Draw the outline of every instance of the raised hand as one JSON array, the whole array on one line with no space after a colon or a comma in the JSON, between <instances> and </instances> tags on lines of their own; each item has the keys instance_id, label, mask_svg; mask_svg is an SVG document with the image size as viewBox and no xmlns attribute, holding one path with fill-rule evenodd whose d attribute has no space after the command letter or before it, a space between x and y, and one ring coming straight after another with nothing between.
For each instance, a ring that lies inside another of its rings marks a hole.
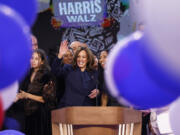
<instances>
[{"instance_id":1,"label":"raised hand","mask_svg":"<svg viewBox=\"0 0 180 135\"><path fill-rule=\"evenodd\" d=\"M68 50L68 42L69 41L65 40L61 42L59 49L58 57L60 60L63 56Z\"/></svg>"}]
</instances>

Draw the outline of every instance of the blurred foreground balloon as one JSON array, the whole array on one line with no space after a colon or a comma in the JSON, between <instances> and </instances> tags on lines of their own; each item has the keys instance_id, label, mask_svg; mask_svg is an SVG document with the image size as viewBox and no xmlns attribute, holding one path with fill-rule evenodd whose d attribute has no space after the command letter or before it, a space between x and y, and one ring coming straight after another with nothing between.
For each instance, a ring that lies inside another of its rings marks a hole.
<instances>
[{"instance_id":1,"label":"blurred foreground balloon","mask_svg":"<svg viewBox=\"0 0 180 135\"><path fill-rule=\"evenodd\" d=\"M14 130L3 130L5 131L1 131L0 134L1 135L26 135L24 133Z\"/></svg>"},{"instance_id":2,"label":"blurred foreground balloon","mask_svg":"<svg viewBox=\"0 0 180 135\"><path fill-rule=\"evenodd\" d=\"M3 110L7 110L10 106L15 100L18 90L18 88L19 86L17 81L12 84L6 87L7 88L0 89L0 94L2 99L3 109Z\"/></svg>"},{"instance_id":3,"label":"blurred foreground balloon","mask_svg":"<svg viewBox=\"0 0 180 135\"><path fill-rule=\"evenodd\" d=\"M177 69L176 72L174 69L174 73L170 72L173 71L167 68L171 67L167 65L166 60L162 60L161 57L161 56L154 54L150 48L148 47L152 45L153 46L154 44L158 46L158 44L151 39L149 38L151 40L148 40L149 43L144 45L142 54L144 59L144 63L145 69L146 69L149 76L165 90L169 90L167 91L172 92L177 95L180 95L180 79L177 75L178 73ZM146 34L146 37L148 37L148 34ZM178 57L178 55L176 59L180 59ZM170 64L172 64L171 66L174 64L172 63ZM168 53L167 54L168 56Z\"/></svg>"},{"instance_id":4,"label":"blurred foreground balloon","mask_svg":"<svg viewBox=\"0 0 180 135\"><path fill-rule=\"evenodd\" d=\"M152 68L151 66L152 71L150 75L152 75L155 80L159 83L167 86L171 89L177 94L180 95L180 52L179 54L180 46L180 13L179 15L180 9L180 1L178 0L174 0L173 2L169 0L142 0L138 2L141 2L143 10L141 13L146 23L146 31L145 31L147 35L151 40L151 41L155 43L145 45L146 49L146 52L149 56L149 61L147 62L151 62Z\"/></svg>"},{"instance_id":5,"label":"blurred foreground balloon","mask_svg":"<svg viewBox=\"0 0 180 135\"><path fill-rule=\"evenodd\" d=\"M0 128L1 130L2 126L4 120L4 116L3 105L1 98L1 95L0 98Z\"/></svg>"},{"instance_id":6,"label":"blurred foreground balloon","mask_svg":"<svg viewBox=\"0 0 180 135\"><path fill-rule=\"evenodd\" d=\"M0 55L0 89L1 89L7 86L17 80L21 79L26 72L29 66L29 62L31 57L31 47L30 32L29 28L20 16L15 11L8 7L1 4L0 5Z\"/></svg>"},{"instance_id":7,"label":"blurred foreground balloon","mask_svg":"<svg viewBox=\"0 0 180 135\"><path fill-rule=\"evenodd\" d=\"M170 112L169 113L170 117L170 121L171 127L173 131L174 135L180 135L180 127L179 129L180 121L179 113L180 111L180 98L174 102L170 108Z\"/></svg>"},{"instance_id":8,"label":"blurred foreground balloon","mask_svg":"<svg viewBox=\"0 0 180 135\"><path fill-rule=\"evenodd\" d=\"M168 104L177 98L177 95L172 93L167 90L163 90L167 88L162 88L158 83L154 82L153 78L152 78L148 75L147 70L144 66L144 60L145 60L142 56L142 50L143 52L142 46L149 43L140 32L136 32L127 38L119 42L118 43L113 49L108 58L106 73L106 81L108 85L109 89L114 96L118 98L122 97L136 108L145 109L159 107L161 107Z\"/></svg>"},{"instance_id":9,"label":"blurred foreground balloon","mask_svg":"<svg viewBox=\"0 0 180 135\"><path fill-rule=\"evenodd\" d=\"M141 23L145 21L145 20L142 15L143 11L144 11L143 8L142 0L131 0L129 1L130 3L130 7L129 11L131 16L131 19L134 24L132 25L134 25L133 28L135 31L138 27L139 23Z\"/></svg>"},{"instance_id":10,"label":"blurred foreground balloon","mask_svg":"<svg viewBox=\"0 0 180 135\"><path fill-rule=\"evenodd\" d=\"M1 0L0 3L4 4L10 7L19 13L25 20L27 24L32 25L36 17L37 11L37 0Z\"/></svg>"}]
</instances>

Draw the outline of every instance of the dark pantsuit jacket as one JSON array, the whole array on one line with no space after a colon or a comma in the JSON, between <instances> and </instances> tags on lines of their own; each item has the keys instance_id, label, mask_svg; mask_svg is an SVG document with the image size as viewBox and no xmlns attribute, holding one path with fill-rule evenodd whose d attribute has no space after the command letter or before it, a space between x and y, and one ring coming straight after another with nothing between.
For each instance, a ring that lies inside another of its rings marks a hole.
<instances>
[{"instance_id":1,"label":"dark pantsuit jacket","mask_svg":"<svg viewBox=\"0 0 180 135\"><path fill-rule=\"evenodd\" d=\"M62 75L65 79L65 92L61 100L59 105L60 107L69 106L91 106L96 105L96 99L91 99L87 96L91 93L92 89L93 91L96 87L97 89L97 80L98 80L96 71L88 71L86 70L83 72L78 68L73 69L71 65L68 65L60 66L61 64L61 59L55 59L54 64L53 62L52 70L55 75L59 77L62 77Z\"/></svg>"}]
</instances>

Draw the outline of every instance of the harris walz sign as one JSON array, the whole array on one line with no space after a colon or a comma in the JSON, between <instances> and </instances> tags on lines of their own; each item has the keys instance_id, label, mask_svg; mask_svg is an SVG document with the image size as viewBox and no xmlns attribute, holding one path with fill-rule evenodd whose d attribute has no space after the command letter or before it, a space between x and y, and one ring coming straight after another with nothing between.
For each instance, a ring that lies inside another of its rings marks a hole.
<instances>
[{"instance_id":1,"label":"harris walz sign","mask_svg":"<svg viewBox=\"0 0 180 135\"><path fill-rule=\"evenodd\" d=\"M59 21L61 22L61 26L64 27L75 27L92 25L96 25L100 24L103 20L105 16L106 8L105 4L105 0L53 0L54 12L55 18Z\"/></svg>"}]
</instances>

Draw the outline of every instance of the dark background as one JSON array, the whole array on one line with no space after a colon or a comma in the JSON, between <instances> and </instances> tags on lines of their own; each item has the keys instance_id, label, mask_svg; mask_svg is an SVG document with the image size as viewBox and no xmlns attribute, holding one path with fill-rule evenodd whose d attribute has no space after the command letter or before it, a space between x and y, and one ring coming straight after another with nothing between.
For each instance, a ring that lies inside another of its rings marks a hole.
<instances>
[{"instance_id":1,"label":"dark background","mask_svg":"<svg viewBox=\"0 0 180 135\"><path fill-rule=\"evenodd\" d=\"M48 10L46 11L38 14L36 21L33 26L32 29L32 33L37 37L38 41L39 48L40 48L46 51L46 53L48 53L53 50L53 51L56 50L60 43L61 42L62 34L63 33L65 29L62 28L58 30L56 30L52 27L51 22L51 18L53 15L50 10Z\"/></svg>"}]
</instances>

